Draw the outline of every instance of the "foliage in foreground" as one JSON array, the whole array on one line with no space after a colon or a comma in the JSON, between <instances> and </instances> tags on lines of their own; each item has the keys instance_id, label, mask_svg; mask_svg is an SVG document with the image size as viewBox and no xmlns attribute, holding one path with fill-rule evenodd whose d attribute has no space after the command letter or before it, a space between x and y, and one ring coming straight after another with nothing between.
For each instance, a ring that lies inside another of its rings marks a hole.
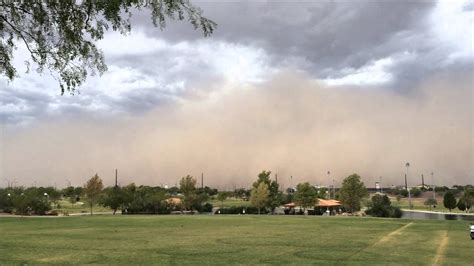
<instances>
[{"instance_id":1,"label":"foliage in foreground","mask_svg":"<svg viewBox=\"0 0 474 266\"><path fill-rule=\"evenodd\" d=\"M80 1L0 1L0 33L2 40L0 47L0 73L4 75L11 80L17 75L17 69L13 62L14 51L19 43L23 43L31 56L31 61L37 65L36 71L41 73L45 68L58 74L56 78L59 82L62 94L66 91L74 93L75 88L83 84L90 71L93 75L97 71L101 74L107 70L103 54L94 43L104 38L105 32L110 29L125 34L131 30L130 16L140 9L149 11L153 25L163 29L166 25L166 21L175 19L182 20L187 19L195 29L201 29L205 36L210 36L217 24L202 15L202 10L194 6L188 0L159 1L139 0L94 1L90 0ZM25 63L29 69L30 60Z\"/></svg>"}]
</instances>

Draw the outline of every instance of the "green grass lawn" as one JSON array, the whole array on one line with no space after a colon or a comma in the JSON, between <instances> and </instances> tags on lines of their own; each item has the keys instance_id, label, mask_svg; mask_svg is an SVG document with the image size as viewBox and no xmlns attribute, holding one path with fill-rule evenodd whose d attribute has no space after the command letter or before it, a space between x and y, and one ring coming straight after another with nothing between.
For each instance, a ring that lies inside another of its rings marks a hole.
<instances>
[{"instance_id":1,"label":"green grass lawn","mask_svg":"<svg viewBox=\"0 0 474 266\"><path fill-rule=\"evenodd\" d=\"M430 210L429 206L424 205L426 198L412 198L412 203L414 211L415 210ZM408 198L404 198L400 199L400 202L397 201L395 197L391 197L391 201L393 206L399 207L405 209L409 209L409 202ZM438 204L437 204L436 208L431 208L431 211L445 212L449 212L449 210L444 207L443 202L443 198L437 198L437 200ZM456 209L451 210L451 212L456 213L465 213L456 208Z\"/></svg>"},{"instance_id":2,"label":"green grass lawn","mask_svg":"<svg viewBox=\"0 0 474 266\"><path fill-rule=\"evenodd\" d=\"M250 201L246 201L239 198L228 198L222 202L217 200L218 199L213 199L209 201L214 207L222 207L241 206L250 206Z\"/></svg>"},{"instance_id":3,"label":"green grass lawn","mask_svg":"<svg viewBox=\"0 0 474 266\"><path fill-rule=\"evenodd\" d=\"M344 264L351 265L380 264L405 265L409 264L432 265L437 261L443 264L470 265L474 262L474 243L468 236L468 221L446 221L391 219L352 217L282 216L223 215L167 216L107 216L31 218L0 218L0 264L40 264L45 263L74 264L98 263L115 264L286 264Z\"/></svg>"},{"instance_id":4,"label":"green grass lawn","mask_svg":"<svg viewBox=\"0 0 474 266\"><path fill-rule=\"evenodd\" d=\"M58 209L56 204L52 204L53 210L57 211L60 213L70 213L68 214L77 213L86 213L90 212L90 208L88 204L86 203L77 203L73 204L71 203L67 200L59 200L58 203L61 206ZM104 207L97 204L93 206L93 212L108 212L112 211L110 208Z\"/></svg>"}]
</instances>

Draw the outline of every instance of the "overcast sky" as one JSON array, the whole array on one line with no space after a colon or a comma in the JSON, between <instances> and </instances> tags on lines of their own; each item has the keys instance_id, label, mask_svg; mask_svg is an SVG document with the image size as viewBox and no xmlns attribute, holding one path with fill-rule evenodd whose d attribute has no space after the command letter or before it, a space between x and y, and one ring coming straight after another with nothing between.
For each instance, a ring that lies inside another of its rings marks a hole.
<instances>
[{"instance_id":1,"label":"overcast sky","mask_svg":"<svg viewBox=\"0 0 474 266\"><path fill-rule=\"evenodd\" d=\"M304 181L327 186L334 178L337 185L345 176L357 172L370 187L381 177L384 185L402 185L406 162L410 162L409 176L410 186L420 183L422 173L430 184L432 171L436 182L450 185L474 183L473 82L474 5L472 1L355 1L285 2L249 1L193 2L219 25L211 37L205 38L187 22L170 22L163 32L152 26L149 14L135 12L132 21L132 32L126 36L111 32L98 44L104 53L109 70L104 75L90 77L75 96L61 95L57 83L49 74L23 73L27 68L23 63L28 55L20 45L14 59L21 75L12 82L0 76L0 168L1 186L14 179L21 185L50 185L65 186L68 180L79 186L97 172L109 186L114 178L114 169L119 168L119 178L122 184L174 185L185 174L197 176L204 172L206 184L221 188L248 187L262 169L271 170L285 187Z\"/></svg>"}]
</instances>

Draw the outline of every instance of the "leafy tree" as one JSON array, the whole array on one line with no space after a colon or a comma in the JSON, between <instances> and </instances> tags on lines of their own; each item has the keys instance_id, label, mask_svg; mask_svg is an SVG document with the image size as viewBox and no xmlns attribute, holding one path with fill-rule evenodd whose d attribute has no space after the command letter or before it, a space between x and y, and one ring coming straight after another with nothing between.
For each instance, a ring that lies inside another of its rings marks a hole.
<instances>
[{"instance_id":1,"label":"leafy tree","mask_svg":"<svg viewBox=\"0 0 474 266\"><path fill-rule=\"evenodd\" d=\"M383 195L377 194L371 198L371 202L369 204L369 208L367 212L369 214L378 217L387 217L400 218L401 216L401 212L399 208L391 206L391 202L387 195Z\"/></svg>"},{"instance_id":2,"label":"leafy tree","mask_svg":"<svg viewBox=\"0 0 474 266\"><path fill-rule=\"evenodd\" d=\"M433 198L429 198L425 200L424 203L425 206L429 206L429 210L431 211L432 206L437 205L437 200Z\"/></svg>"},{"instance_id":3,"label":"leafy tree","mask_svg":"<svg viewBox=\"0 0 474 266\"><path fill-rule=\"evenodd\" d=\"M465 189L462 196L460 198L457 205L458 208L463 211L469 212L472 207L474 203L474 189L472 188L465 188Z\"/></svg>"},{"instance_id":4,"label":"leafy tree","mask_svg":"<svg viewBox=\"0 0 474 266\"><path fill-rule=\"evenodd\" d=\"M404 189L400 191L400 195L404 197L408 197L409 193L407 189Z\"/></svg>"},{"instance_id":5,"label":"leafy tree","mask_svg":"<svg viewBox=\"0 0 474 266\"><path fill-rule=\"evenodd\" d=\"M75 188L73 186L69 186L65 188L62 191L63 196L69 199L69 201L73 206L77 201L77 195L75 193Z\"/></svg>"},{"instance_id":6,"label":"leafy tree","mask_svg":"<svg viewBox=\"0 0 474 266\"><path fill-rule=\"evenodd\" d=\"M324 199L328 198L329 194L329 189L325 187L321 187L317 190L318 194L317 197L323 199Z\"/></svg>"},{"instance_id":7,"label":"leafy tree","mask_svg":"<svg viewBox=\"0 0 474 266\"><path fill-rule=\"evenodd\" d=\"M421 190L419 188L415 187L411 189L412 196L415 197L419 197L421 194Z\"/></svg>"},{"instance_id":8,"label":"leafy tree","mask_svg":"<svg viewBox=\"0 0 474 266\"><path fill-rule=\"evenodd\" d=\"M113 215L115 215L116 211L123 206L124 202L124 193L122 188L118 186L114 187L109 187L105 189L100 201L101 205L108 207L113 210Z\"/></svg>"},{"instance_id":9,"label":"leafy tree","mask_svg":"<svg viewBox=\"0 0 474 266\"><path fill-rule=\"evenodd\" d=\"M10 193L12 204L16 214L27 215L31 214L42 215L46 214L47 211L51 210L51 205L48 196L43 188L31 187L27 189L21 189Z\"/></svg>"},{"instance_id":10,"label":"leafy tree","mask_svg":"<svg viewBox=\"0 0 474 266\"><path fill-rule=\"evenodd\" d=\"M133 12L139 10L149 10L153 24L161 29L165 28L167 20L172 19L184 20L186 17L195 29L201 28L205 36L209 36L216 27L216 23L202 16L202 10L190 4L189 0L168 0L162 1L140 0L118 0L114 1L102 0L86 0L82 1L68 0L60 1L0 1L0 33L3 40L0 46L0 72L11 80L16 76L17 72L13 64L13 51L17 48L18 41L24 43L32 58L26 64L28 69L31 61L37 65L37 71L42 73L45 69L56 72L62 94L66 91L74 93L75 88L84 82L89 73L94 74L97 70L101 75L107 68L102 53L97 47L95 42L104 38L105 32L110 29L124 34L130 31L131 27L130 18Z\"/></svg>"},{"instance_id":11,"label":"leafy tree","mask_svg":"<svg viewBox=\"0 0 474 266\"><path fill-rule=\"evenodd\" d=\"M166 202L167 194L165 189L159 187L141 186L138 187L133 183L122 188L122 197L123 201L122 208L122 214L166 214L170 213L172 206Z\"/></svg>"},{"instance_id":12,"label":"leafy tree","mask_svg":"<svg viewBox=\"0 0 474 266\"><path fill-rule=\"evenodd\" d=\"M452 209L456 208L456 199L454 193L450 191L447 191L444 196L443 201L444 207L447 208L451 212Z\"/></svg>"},{"instance_id":13,"label":"leafy tree","mask_svg":"<svg viewBox=\"0 0 474 266\"><path fill-rule=\"evenodd\" d=\"M74 196L74 188L73 186L69 186L61 190L63 196L68 198Z\"/></svg>"},{"instance_id":14,"label":"leafy tree","mask_svg":"<svg viewBox=\"0 0 474 266\"><path fill-rule=\"evenodd\" d=\"M81 198L84 193L84 191L83 187L77 186L79 187L75 187L74 192L75 190L76 202L80 200L81 200Z\"/></svg>"},{"instance_id":15,"label":"leafy tree","mask_svg":"<svg viewBox=\"0 0 474 266\"><path fill-rule=\"evenodd\" d=\"M463 211L467 211L465 210L467 209L465 204L463 200L461 199L459 199L457 204L456 206L459 210Z\"/></svg>"},{"instance_id":16,"label":"leafy tree","mask_svg":"<svg viewBox=\"0 0 474 266\"><path fill-rule=\"evenodd\" d=\"M184 195L192 193L196 191L196 179L189 175L186 176L181 178L180 182L180 190Z\"/></svg>"},{"instance_id":17,"label":"leafy tree","mask_svg":"<svg viewBox=\"0 0 474 266\"><path fill-rule=\"evenodd\" d=\"M221 201L221 208L223 205L223 201L225 201L227 199L228 195L228 193L224 192L219 192L217 195L217 200L220 201Z\"/></svg>"},{"instance_id":18,"label":"leafy tree","mask_svg":"<svg viewBox=\"0 0 474 266\"><path fill-rule=\"evenodd\" d=\"M444 192L449 191L449 188L446 186L436 186L435 188L435 192Z\"/></svg>"},{"instance_id":19,"label":"leafy tree","mask_svg":"<svg viewBox=\"0 0 474 266\"><path fill-rule=\"evenodd\" d=\"M277 180L270 180L270 177L271 171L267 171L263 170L258 176L258 177L257 181L253 183L253 188L257 188L258 187L260 183L264 183L267 185L268 191L269 192L268 199L265 205L265 207L271 208L270 209L272 213L273 213L276 207L280 206L283 200L283 195L279 190L279 184L275 181Z\"/></svg>"},{"instance_id":20,"label":"leafy tree","mask_svg":"<svg viewBox=\"0 0 474 266\"><path fill-rule=\"evenodd\" d=\"M297 189L294 198L295 203L296 203L304 209L302 210L304 210L309 207L314 207L317 202L317 193L316 189L307 182L303 183L301 183L297 185Z\"/></svg>"},{"instance_id":21,"label":"leafy tree","mask_svg":"<svg viewBox=\"0 0 474 266\"><path fill-rule=\"evenodd\" d=\"M401 195L397 195L396 198L397 202L400 203L402 195L401 197Z\"/></svg>"},{"instance_id":22,"label":"leafy tree","mask_svg":"<svg viewBox=\"0 0 474 266\"><path fill-rule=\"evenodd\" d=\"M343 204L346 208L352 212L360 210L361 206L361 200L368 195L366 188L359 175L353 174L343 180L342 186L340 190L340 197Z\"/></svg>"},{"instance_id":23,"label":"leafy tree","mask_svg":"<svg viewBox=\"0 0 474 266\"><path fill-rule=\"evenodd\" d=\"M4 212L11 213L13 210L13 203L12 198L14 194L13 195L13 190L8 188L4 189L1 189L0 187L0 210Z\"/></svg>"},{"instance_id":24,"label":"leafy tree","mask_svg":"<svg viewBox=\"0 0 474 266\"><path fill-rule=\"evenodd\" d=\"M198 194L203 193L204 193L210 196L216 195L218 194L218 190L214 188L214 189L207 186L203 187L205 188L197 188L197 192Z\"/></svg>"},{"instance_id":25,"label":"leafy tree","mask_svg":"<svg viewBox=\"0 0 474 266\"><path fill-rule=\"evenodd\" d=\"M103 188L103 184L101 179L96 173L92 178L88 180L84 188L85 197L86 197L90 207L91 216L93 214L93 210L92 209L94 204L95 204L99 201Z\"/></svg>"},{"instance_id":26,"label":"leafy tree","mask_svg":"<svg viewBox=\"0 0 474 266\"><path fill-rule=\"evenodd\" d=\"M250 197L251 189L249 190L244 188L234 189L234 196L237 198L245 199L246 201Z\"/></svg>"},{"instance_id":27,"label":"leafy tree","mask_svg":"<svg viewBox=\"0 0 474 266\"><path fill-rule=\"evenodd\" d=\"M463 196L463 201L464 199L468 212L474 205L474 186L467 185L469 186L466 186Z\"/></svg>"},{"instance_id":28,"label":"leafy tree","mask_svg":"<svg viewBox=\"0 0 474 266\"><path fill-rule=\"evenodd\" d=\"M180 180L180 189L184 196L184 206L188 209L192 210L198 208L202 205L202 203L208 199L208 195L205 193L197 193L195 185L196 185L196 179L189 175L188 175Z\"/></svg>"},{"instance_id":29,"label":"leafy tree","mask_svg":"<svg viewBox=\"0 0 474 266\"><path fill-rule=\"evenodd\" d=\"M254 207L258 208L258 214L260 214L261 210L261 208L265 207L268 201L269 193L268 187L266 183L264 182L260 182L257 187L252 189L251 195L250 197L251 203Z\"/></svg>"}]
</instances>

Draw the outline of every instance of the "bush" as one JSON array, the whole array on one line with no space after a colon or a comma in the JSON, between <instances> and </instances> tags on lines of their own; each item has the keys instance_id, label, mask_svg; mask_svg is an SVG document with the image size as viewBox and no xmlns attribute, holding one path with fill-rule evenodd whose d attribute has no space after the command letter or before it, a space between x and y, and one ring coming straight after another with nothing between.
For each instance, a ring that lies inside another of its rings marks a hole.
<instances>
[{"instance_id":1,"label":"bush","mask_svg":"<svg viewBox=\"0 0 474 266\"><path fill-rule=\"evenodd\" d=\"M408 197L408 190L404 189L399 191L400 193L398 194L404 197Z\"/></svg>"},{"instance_id":2,"label":"bush","mask_svg":"<svg viewBox=\"0 0 474 266\"><path fill-rule=\"evenodd\" d=\"M402 216L402 212L399 208L391 206L391 202L389 198L385 195L377 195L379 194L372 196L372 200L369 205L369 209L367 210L367 214L372 216L379 217L386 217L399 218Z\"/></svg>"},{"instance_id":3,"label":"bush","mask_svg":"<svg viewBox=\"0 0 474 266\"><path fill-rule=\"evenodd\" d=\"M401 218L403 213L402 212L400 208L396 207L391 207L392 210L391 213L390 217L395 218Z\"/></svg>"},{"instance_id":4,"label":"bush","mask_svg":"<svg viewBox=\"0 0 474 266\"><path fill-rule=\"evenodd\" d=\"M412 188L411 191L413 197L419 197L421 194L421 190L418 188Z\"/></svg>"},{"instance_id":5,"label":"bush","mask_svg":"<svg viewBox=\"0 0 474 266\"><path fill-rule=\"evenodd\" d=\"M206 203L200 206L201 207L196 208L197 211L201 213L211 213L212 211L213 205L210 203Z\"/></svg>"}]
</instances>

